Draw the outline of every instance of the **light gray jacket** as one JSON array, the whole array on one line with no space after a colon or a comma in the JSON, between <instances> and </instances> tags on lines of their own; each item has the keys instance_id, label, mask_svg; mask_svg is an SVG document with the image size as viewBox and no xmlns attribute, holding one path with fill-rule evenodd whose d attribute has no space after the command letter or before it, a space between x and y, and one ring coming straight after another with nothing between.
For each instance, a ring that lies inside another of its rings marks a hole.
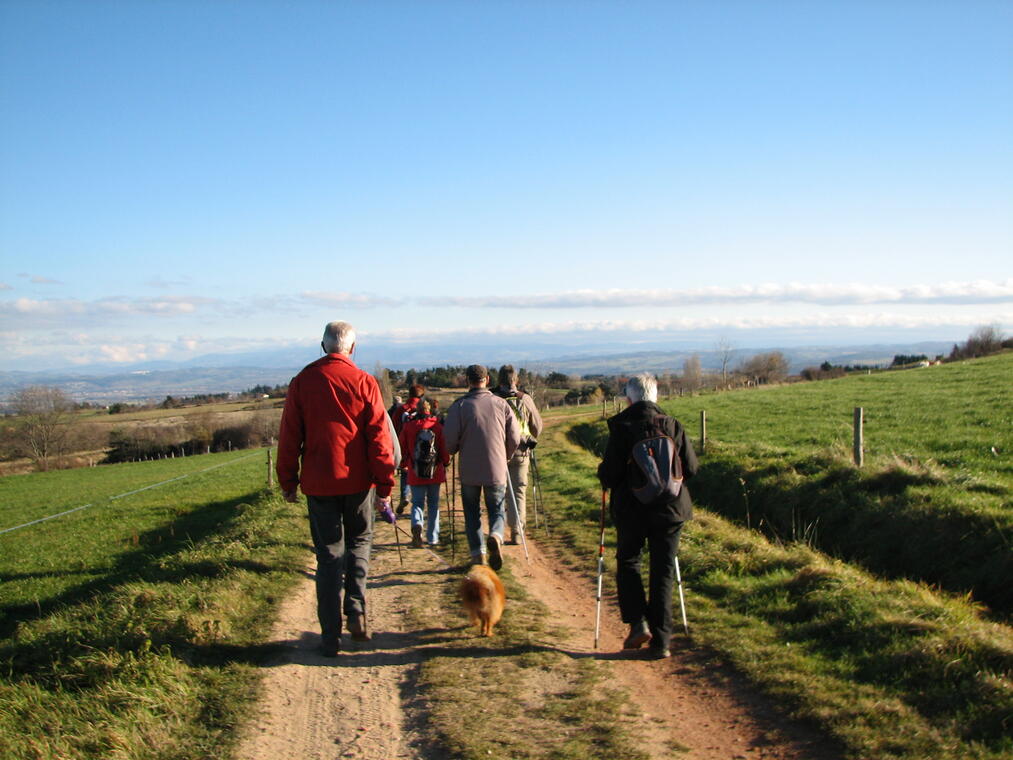
<instances>
[{"instance_id":1,"label":"light gray jacket","mask_svg":"<svg viewBox=\"0 0 1013 760\"><path fill-rule=\"evenodd\" d=\"M453 403L449 409L443 431L448 453L452 454L460 452L460 478L463 485L506 485L508 476L507 463L520 443L520 429L515 416L508 403L485 388L472 388L467 394Z\"/></svg>"}]
</instances>

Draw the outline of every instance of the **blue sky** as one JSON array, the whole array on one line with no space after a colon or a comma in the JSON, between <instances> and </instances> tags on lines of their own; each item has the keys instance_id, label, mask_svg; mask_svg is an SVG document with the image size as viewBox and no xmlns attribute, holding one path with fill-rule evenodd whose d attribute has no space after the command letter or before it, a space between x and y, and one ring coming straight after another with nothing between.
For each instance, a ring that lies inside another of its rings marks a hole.
<instances>
[{"instance_id":1,"label":"blue sky","mask_svg":"<svg viewBox=\"0 0 1013 760\"><path fill-rule=\"evenodd\" d=\"M552 341L579 347L610 339L706 346L723 339L737 346L961 338L981 323L1013 329L1013 6L1008 2L613 2L60 2L4 0L0 13L0 370L170 358L314 342L329 319L351 320L364 340L387 344L394 364L398 341Z\"/></svg>"}]
</instances>

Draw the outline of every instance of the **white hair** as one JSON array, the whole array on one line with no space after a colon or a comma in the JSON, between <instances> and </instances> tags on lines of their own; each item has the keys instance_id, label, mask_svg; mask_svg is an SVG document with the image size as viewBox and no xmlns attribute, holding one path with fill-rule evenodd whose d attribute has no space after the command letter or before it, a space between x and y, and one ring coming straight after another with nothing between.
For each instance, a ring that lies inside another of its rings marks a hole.
<instances>
[{"instance_id":1,"label":"white hair","mask_svg":"<svg viewBox=\"0 0 1013 760\"><path fill-rule=\"evenodd\" d=\"M346 322L340 321L335 321L327 324L325 327L322 341L324 350L328 353L334 353L349 354L356 339L356 334L352 325Z\"/></svg>"},{"instance_id":2,"label":"white hair","mask_svg":"<svg viewBox=\"0 0 1013 760\"><path fill-rule=\"evenodd\" d=\"M629 378L624 389L626 397L634 403L641 401L657 402L657 382L653 375L649 373L642 373Z\"/></svg>"}]
</instances>

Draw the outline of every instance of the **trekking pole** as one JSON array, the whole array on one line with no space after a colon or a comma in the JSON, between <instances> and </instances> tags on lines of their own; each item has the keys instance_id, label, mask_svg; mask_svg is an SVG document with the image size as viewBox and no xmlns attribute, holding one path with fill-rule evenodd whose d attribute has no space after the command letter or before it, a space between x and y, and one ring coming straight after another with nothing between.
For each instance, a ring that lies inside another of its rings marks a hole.
<instances>
[{"instance_id":1,"label":"trekking pole","mask_svg":"<svg viewBox=\"0 0 1013 760\"><path fill-rule=\"evenodd\" d=\"M600 617L602 594L602 585L604 570L605 517L606 503L606 490L602 489L602 503L600 517L600 537L598 559L598 574L597 579L596 610L594 649L598 648L600 628Z\"/></svg>"},{"instance_id":2,"label":"trekking pole","mask_svg":"<svg viewBox=\"0 0 1013 760\"><path fill-rule=\"evenodd\" d=\"M526 541L524 527L521 521L515 493L512 485L512 481L508 471L507 483L510 494L514 514L515 524L520 535L526 559L530 565L530 558Z\"/></svg>"},{"instance_id":3,"label":"trekking pole","mask_svg":"<svg viewBox=\"0 0 1013 760\"><path fill-rule=\"evenodd\" d=\"M456 565L456 547L455 524L455 510L456 488L455 484L456 476L456 455L451 458L451 494L450 501L451 523L451 536L452 562Z\"/></svg>"},{"instance_id":4,"label":"trekking pole","mask_svg":"<svg viewBox=\"0 0 1013 760\"><path fill-rule=\"evenodd\" d=\"M546 534L546 536L550 536L549 522L547 514L545 515L540 478L540 474L534 449L531 449L531 460L533 476L533 489L534 501L536 508L536 519L539 512L541 512Z\"/></svg>"},{"instance_id":5,"label":"trekking pole","mask_svg":"<svg viewBox=\"0 0 1013 760\"><path fill-rule=\"evenodd\" d=\"M397 547L398 554L401 567L405 566L404 565L402 553L398 536L398 531L399 529L396 522L391 525L394 529L395 542Z\"/></svg>"},{"instance_id":6,"label":"trekking pole","mask_svg":"<svg viewBox=\"0 0 1013 760\"><path fill-rule=\"evenodd\" d=\"M540 527L540 523L538 499L537 476L537 470L534 458L534 449L530 449L530 469L532 485L532 504L534 513L536 529Z\"/></svg>"},{"instance_id":7,"label":"trekking pole","mask_svg":"<svg viewBox=\"0 0 1013 760\"><path fill-rule=\"evenodd\" d=\"M678 555L675 555L675 568L678 585L681 612L684 629L687 636L689 634L688 623L686 613L685 603L683 590L683 586L680 569Z\"/></svg>"}]
</instances>

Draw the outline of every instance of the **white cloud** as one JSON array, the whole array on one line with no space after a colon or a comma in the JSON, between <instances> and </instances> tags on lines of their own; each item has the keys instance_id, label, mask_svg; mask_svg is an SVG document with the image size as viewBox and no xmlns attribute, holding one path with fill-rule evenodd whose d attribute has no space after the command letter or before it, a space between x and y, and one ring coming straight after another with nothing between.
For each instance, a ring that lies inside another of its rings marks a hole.
<instances>
[{"instance_id":1,"label":"white cloud","mask_svg":"<svg viewBox=\"0 0 1013 760\"><path fill-rule=\"evenodd\" d=\"M691 289L581 290L550 294L509 296L441 297L427 297L418 299L422 305L434 307L529 309L660 307L680 307L710 304L795 303L831 305L912 304L987 304L1013 301L1013 278L1004 282L978 281L895 287L861 284L804 284L800 283L747 285L732 287L710 287Z\"/></svg>"},{"instance_id":2,"label":"white cloud","mask_svg":"<svg viewBox=\"0 0 1013 760\"><path fill-rule=\"evenodd\" d=\"M11 301L0 301L0 316L7 325L29 329L40 329L57 325L64 319L72 318L76 320L98 324L123 317L139 315L168 316L191 315L203 309L218 306L221 302L215 299L201 297L167 296L160 298L134 298L112 297L91 301L75 299L34 299L22 297Z\"/></svg>"},{"instance_id":3,"label":"white cloud","mask_svg":"<svg viewBox=\"0 0 1013 760\"><path fill-rule=\"evenodd\" d=\"M408 300L401 298L395 298L366 293L331 292L325 291L305 291L299 295L308 302L334 307L351 308L361 308L392 307L404 305Z\"/></svg>"},{"instance_id":4,"label":"white cloud","mask_svg":"<svg viewBox=\"0 0 1013 760\"><path fill-rule=\"evenodd\" d=\"M0 282L0 291L14 290L12 286L6 283L2 282Z\"/></svg>"},{"instance_id":5,"label":"white cloud","mask_svg":"<svg viewBox=\"0 0 1013 760\"><path fill-rule=\"evenodd\" d=\"M747 316L638 320L579 320L518 324L503 324L489 327L455 328L436 330L425 328L400 328L388 331L362 332L375 339L384 338L396 341L417 340L421 338L447 339L452 336L511 336L610 333L661 333L703 330L728 330L743 331L789 329L883 328L910 329L918 328L971 327L993 322L1005 325L1013 325L1013 312L1000 313L984 320L980 315L955 314L904 314L893 312L868 313L863 312L842 314L818 313L805 316Z\"/></svg>"},{"instance_id":6,"label":"white cloud","mask_svg":"<svg viewBox=\"0 0 1013 760\"><path fill-rule=\"evenodd\" d=\"M31 277L30 281L34 284L59 285L64 283L41 275L36 275Z\"/></svg>"}]
</instances>

